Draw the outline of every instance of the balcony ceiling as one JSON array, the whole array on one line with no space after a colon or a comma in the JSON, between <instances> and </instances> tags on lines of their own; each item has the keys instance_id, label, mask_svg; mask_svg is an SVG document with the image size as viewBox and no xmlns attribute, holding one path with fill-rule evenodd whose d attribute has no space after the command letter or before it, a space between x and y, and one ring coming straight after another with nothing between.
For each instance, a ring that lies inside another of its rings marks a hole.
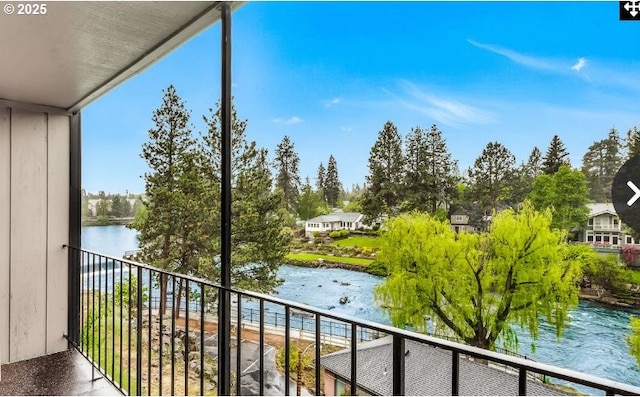
<instances>
[{"instance_id":1,"label":"balcony ceiling","mask_svg":"<svg viewBox=\"0 0 640 397\"><path fill-rule=\"evenodd\" d=\"M0 100L62 108L67 111L74 111L84 106L135 74L143 70L186 41L220 19L220 2L74 2L47 2L45 15L17 15L17 8L11 16L0 10ZM240 3L233 3L232 7L238 7Z\"/></svg>"}]
</instances>

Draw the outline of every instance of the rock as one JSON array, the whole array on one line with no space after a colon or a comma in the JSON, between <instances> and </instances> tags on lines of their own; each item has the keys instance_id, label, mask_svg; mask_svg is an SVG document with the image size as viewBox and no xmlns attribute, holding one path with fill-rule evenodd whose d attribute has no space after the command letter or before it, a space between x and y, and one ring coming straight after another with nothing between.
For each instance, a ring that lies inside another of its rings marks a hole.
<instances>
[{"instance_id":1,"label":"rock","mask_svg":"<svg viewBox=\"0 0 640 397\"><path fill-rule=\"evenodd\" d=\"M340 285L343 286L350 286L351 284L347 282L341 282Z\"/></svg>"},{"instance_id":2,"label":"rock","mask_svg":"<svg viewBox=\"0 0 640 397\"><path fill-rule=\"evenodd\" d=\"M344 305L345 304L350 302L349 298L347 297L349 296L344 296L340 298L339 303Z\"/></svg>"}]
</instances>

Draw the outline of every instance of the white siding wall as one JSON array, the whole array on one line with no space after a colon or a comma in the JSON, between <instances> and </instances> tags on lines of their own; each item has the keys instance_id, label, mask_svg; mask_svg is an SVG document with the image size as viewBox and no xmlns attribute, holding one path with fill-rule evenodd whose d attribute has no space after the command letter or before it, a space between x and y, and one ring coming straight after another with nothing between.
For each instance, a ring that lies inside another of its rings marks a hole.
<instances>
[{"instance_id":1,"label":"white siding wall","mask_svg":"<svg viewBox=\"0 0 640 397\"><path fill-rule=\"evenodd\" d=\"M2 108L0 114L0 362L14 362L67 349L67 343L63 336L67 331L67 255L62 245L68 241L69 173L69 117L51 115L44 113Z\"/></svg>"}]
</instances>

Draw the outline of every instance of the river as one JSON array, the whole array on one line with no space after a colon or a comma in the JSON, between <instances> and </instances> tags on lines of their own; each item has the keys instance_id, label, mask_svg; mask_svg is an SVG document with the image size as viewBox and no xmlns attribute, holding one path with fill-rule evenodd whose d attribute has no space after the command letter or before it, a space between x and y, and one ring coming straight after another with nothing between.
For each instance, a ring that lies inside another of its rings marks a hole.
<instances>
[{"instance_id":1,"label":"river","mask_svg":"<svg viewBox=\"0 0 640 397\"><path fill-rule=\"evenodd\" d=\"M640 373L635 360L628 352L626 337L630 333L629 320L630 315L640 316L640 311L616 309L583 300L570 314L570 325L565 331L561 340L557 340L554 328L545 322L541 325L535 351L531 349L531 339L526 331L516 329L519 340L519 353L534 360L634 385L640 386ZM303 268L283 265L277 274L285 280L276 293L279 297L367 320L389 324L388 316L373 304L373 289L383 279L368 274L341 269L323 269ZM123 226L82 227L82 248L121 258L125 251L137 249L136 232ZM351 301L345 305L338 304L339 298L346 295ZM588 393L592 390L580 388Z\"/></svg>"}]
</instances>

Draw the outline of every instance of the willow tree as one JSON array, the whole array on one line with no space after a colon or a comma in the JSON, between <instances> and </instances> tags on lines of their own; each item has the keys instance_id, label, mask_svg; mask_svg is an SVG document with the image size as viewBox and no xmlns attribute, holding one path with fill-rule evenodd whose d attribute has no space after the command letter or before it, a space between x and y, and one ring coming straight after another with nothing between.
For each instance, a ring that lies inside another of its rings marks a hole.
<instances>
[{"instance_id":1,"label":"willow tree","mask_svg":"<svg viewBox=\"0 0 640 397\"><path fill-rule=\"evenodd\" d=\"M631 334L627 337L627 341L630 351L631 355L635 357L637 361L638 366L640 369L640 318L631 316L630 323L632 330Z\"/></svg>"},{"instance_id":2,"label":"willow tree","mask_svg":"<svg viewBox=\"0 0 640 397\"><path fill-rule=\"evenodd\" d=\"M495 216L488 232L480 234L454 233L448 223L439 221L429 214L415 212L391 219L381 239L382 245L377 257L390 271L390 275L384 283L376 288L376 297L389 313L393 324L400 327L410 325L421 331L426 331L425 317L433 318L436 333L453 335L465 343L482 348L493 349L498 341L503 341L507 347L514 348L518 344L512 327L520 326L528 330L534 341L537 337L539 325L542 317L555 326L559 338L566 325L568 311L577 306L581 273L580 262L596 255L587 247L564 244L562 232L550 229L551 211L537 212L527 200L518 210L507 209Z\"/></svg>"}]
</instances>

